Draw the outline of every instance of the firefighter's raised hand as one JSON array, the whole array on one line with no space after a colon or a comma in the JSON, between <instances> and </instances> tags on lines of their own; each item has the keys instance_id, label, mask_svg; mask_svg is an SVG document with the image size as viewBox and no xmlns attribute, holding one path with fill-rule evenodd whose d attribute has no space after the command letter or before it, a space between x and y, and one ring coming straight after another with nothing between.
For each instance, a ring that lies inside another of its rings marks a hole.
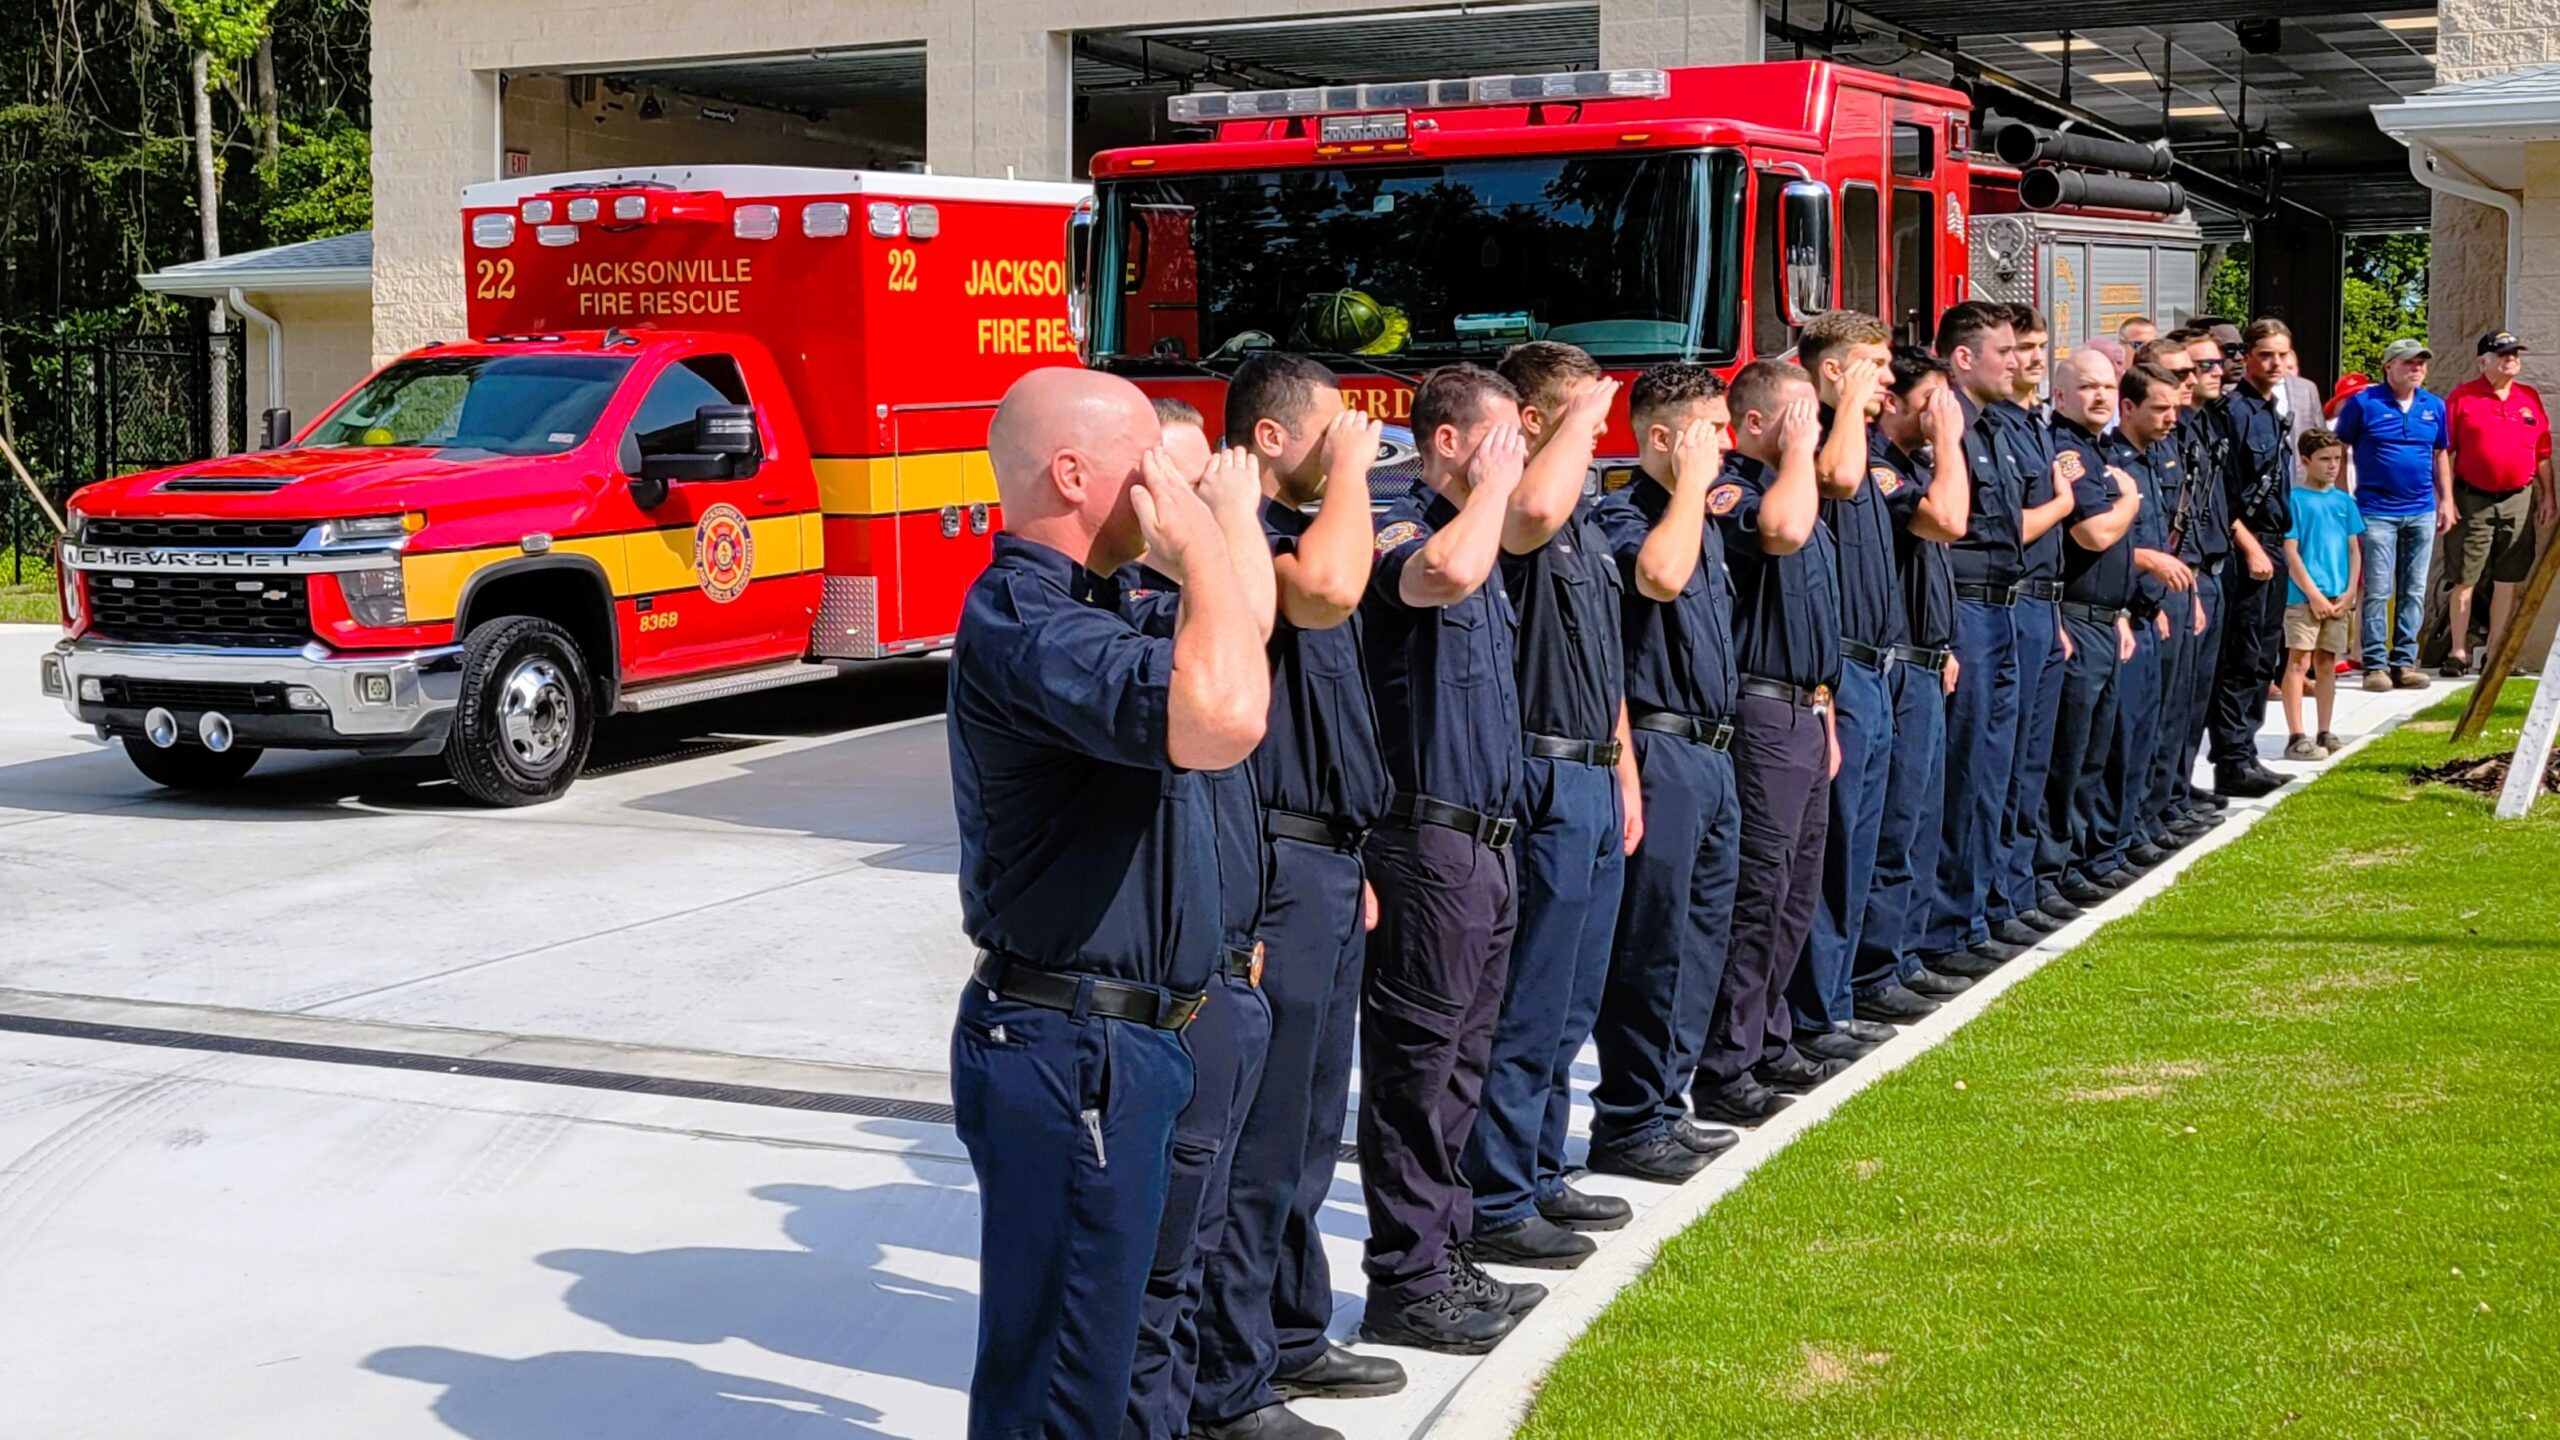
<instances>
[{"instance_id":1,"label":"firefighter's raised hand","mask_svg":"<svg viewBox=\"0 0 2560 1440\"><path fill-rule=\"evenodd\" d=\"M1884 368L1873 360L1862 358L1849 363L1842 370L1835 410L1838 415L1863 420L1883 378Z\"/></svg>"},{"instance_id":2,"label":"firefighter's raised hand","mask_svg":"<svg viewBox=\"0 0 2560 1440\"><path fill-rule=\"evenodd\" d=\"M1941 448L1959 445L1964 426L1962 410L1951 386L1941 384L1933 388L1931 397L1925 409L1926 431L1933 443Z\"/></svg>"},{"instance_id":3,"label":"firefighter's raised hand","mask_svg":"<svg viewBox=\"0 0 2560 1440\"><path fill-rule=\"evenodd\" d=\"M1525 438L1517 425L1497 425L1490 430L1479 444L1468 462L1468 480L1471 491L1497 490L1507 495L1519 482L1527 457Z\"/></svg>"},{"instance_id":4,"label":"firefighter's raised hand","mask_svg":"<svg viewBox=\"0 0 2560 1440\"><path fill-rule=\"evenodd\" d=\"M1378 456L1382 433L1382 421L1362 411L1347 407L1330 422L1322 441L1324 475L1328 487L1336 482L1364 481Z\"/></svg>"},{"instance_id":5,"label":"firefighter's raised hand","mask_svg":"<svg viewBox=\"0 0 2560 1440\"><path fill-rule=\"evenodd\" d=\"M1611 407L1620 389L1620 381L1604 376L1582 388L1566 405L1562 418L1563 428L1572 433L1586 433L1595 440L1606 433L1606 421Z\"/></svg>"},{"instance_id":6,"label":"firefighter's raised hand","mask_svg":"<svg viewBox=\"0 0 2560 1440\"><path fill-rule=\"evenodd\" d=\"M1196 487L1200 497L1216 513L1251 517L1257 512L1261 501L1259 467L1251 452L1232 446L1220 450L1211 456Z\"/></svg>"},{"instance_id":7,"label":"firefighter's raised hand","mask_svg":"<svg viewBox=\"0 0 2560 1440\"><path fill-rule=\"evenodd\" d=\"M1140 483L1129 491L1130 503L1144 542L1147 563L1181 585L1196 563L1214 556L1219 564L1225 562L1225 541L1210 507L1180 473L1180 469L1161 445L1142 455Z\"/></svg>"},{"instance_id":8,"label":"firefighter's raised hand","mask_svg":"<svg viewBox=\"0 0 2560 1440\"><path fill-rule=\"evenodd\" d=\"M1701 418L1692 421L1681 430L1672 443L1672 463L1675 484L1703 484L1712 480L1721 469L1724 449L1721 426L1713 420Z\"/></svg>"},{"instance_id":9,"label":"firefighter's raised hand","mask_svg":"<svg viewBox=\"0 0 2560 1440\"><path fill-rule=\"evenodd\" d=\"M1818 444L1821 432L1815 403L1811 399L1800 398L1786 402L1779 410L1775 420L1775 431L1781 450L1785 452L1801 452L1810 455Z\"/></svg>"}]
</instances>

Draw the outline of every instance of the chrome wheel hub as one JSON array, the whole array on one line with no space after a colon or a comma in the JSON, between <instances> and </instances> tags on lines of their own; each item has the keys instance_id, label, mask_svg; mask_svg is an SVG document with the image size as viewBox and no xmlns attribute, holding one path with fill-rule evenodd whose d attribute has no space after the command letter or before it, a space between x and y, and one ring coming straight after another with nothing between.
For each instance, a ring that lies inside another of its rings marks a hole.
<instances>
[{"instance_id":1,"label":"chrome wheel hub","mask_svg":"<svg viewBox=\"0 0 2560 1440\"><path fill-rule=\"evenodd\" d=\"M499 690L496 715L502 740L520 767L537 774L556 767L566 753L574 729L576 699L563 671L553 659L534 655L519 662Z\"/></svg>"}]
</instances>

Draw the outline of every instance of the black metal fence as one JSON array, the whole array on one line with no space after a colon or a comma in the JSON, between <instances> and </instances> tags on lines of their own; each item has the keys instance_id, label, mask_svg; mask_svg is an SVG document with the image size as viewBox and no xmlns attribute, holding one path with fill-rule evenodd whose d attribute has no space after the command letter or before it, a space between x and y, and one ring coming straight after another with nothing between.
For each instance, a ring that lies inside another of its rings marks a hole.
<instances>
[{"instance_id":1,"label":"black metal fence","mask_svg":"<svg viewBox=\"0 0 2560 1440\"><path fill-rule=\"evenodd\" d=\"M73 491L97 479L245 449L245 377L250 354L237 331L221 336L190 328L176 333L16 343L0 380L10 396L12 443L58 511ZM52 525L14 478L0 477L5 503L0 505L0 579L23 584L30 566L50 553Z\"/></svg>"}]
</instances>

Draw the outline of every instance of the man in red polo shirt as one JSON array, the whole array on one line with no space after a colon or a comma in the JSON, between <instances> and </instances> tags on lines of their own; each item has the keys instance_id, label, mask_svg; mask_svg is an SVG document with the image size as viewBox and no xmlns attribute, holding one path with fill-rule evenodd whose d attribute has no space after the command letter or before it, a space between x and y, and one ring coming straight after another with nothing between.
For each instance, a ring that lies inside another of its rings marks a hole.
<instances>
[{"instance_id":1,"label":"man in red polo shirt","mask_svg":"<svg viewBox=\"0 0 2560 1440\"><path fill-rule=\"evenodd\" d=\"M2440 470L2438 524L2447 535L2449 647L2442 673L2454 678L2471 672L2470 623L2474 591L2485 583L2492 585L2489 643L2493 650L2512 613L2519 586L2528 578L2536 556L2535 525L2549 525L2560 510L2560 494L2555 494L2550 421L2537 389L2518 380L2526 347L2512 332L2496 331L2482 337L2477 346L2480 376L2455 388L2448 399L2451 464L2449 482Z\"/></svg>"}]
</instances>

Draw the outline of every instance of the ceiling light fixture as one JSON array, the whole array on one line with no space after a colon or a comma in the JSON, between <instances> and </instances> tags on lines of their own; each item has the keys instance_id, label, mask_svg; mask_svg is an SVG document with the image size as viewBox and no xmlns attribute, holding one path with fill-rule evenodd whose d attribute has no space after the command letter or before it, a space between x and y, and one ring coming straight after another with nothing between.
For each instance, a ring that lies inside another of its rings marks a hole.
<instances>
[{"instance_id":1,"label":"ceiling light fixture","mask_svg":"<svg viewBox=\"0 0 2560 1440\"><path fill-rule=\"evenodd\" d=\"M2224 113L2218 105L2182 105L2170 107L2167 113L2172 118L2220 118Z\"/></svg>"},{"instance_id":2,"label":"ceiling light fixture","mask_svg":"<svg viewBox=\"0 0 2560 1440\"><path fill-rule=\"evenodd\" d=\"M2439 17L2434 14L2423 14L2391 17L2379 21L2380 27L2387 30L2402 31L2433 30L2439 28Z\"/></svg>"},{"instance_id":3,"label":"ceiling light fixture","mask_svg":"<svg viewBox=\"0 0 2560 1440\"><path fill-rule=\"evenodd\" d=\"M2095 82L2109 84L2126 84L2149 83L2155 78L2148 70L2129 70L2097 72L2087 77Z\"/></svg>"},{"instance_id":4,"label":"ceiling light fixture","mask_svg":"<svg viewBox=\"0 0 2560 1440\"><path fill-rule=\"evenodd\" d=\"M2096 49L2094 42L2076 38L2069 41L2054 39L2022 42L2025 49L2042 54L2060 54L2067 48L2076 51L2092 51Z\"/></svg>"}]
</instances>

